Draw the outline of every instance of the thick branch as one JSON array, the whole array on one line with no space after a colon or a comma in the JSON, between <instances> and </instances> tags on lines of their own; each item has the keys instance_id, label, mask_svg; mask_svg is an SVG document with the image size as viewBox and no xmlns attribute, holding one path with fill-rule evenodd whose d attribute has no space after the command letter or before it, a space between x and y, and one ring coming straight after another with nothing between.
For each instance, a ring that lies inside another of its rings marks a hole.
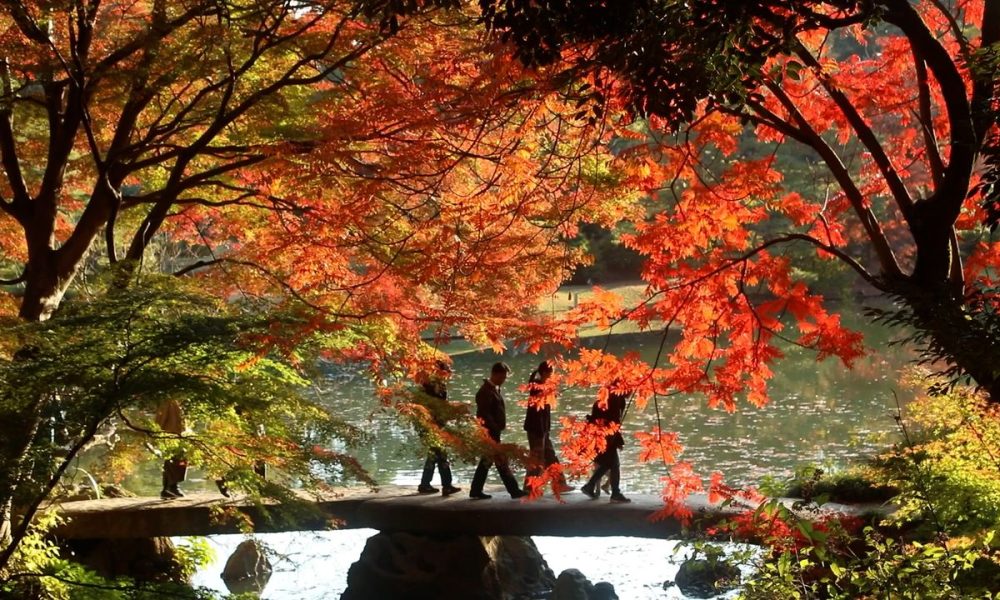
<instances>
[{"instance_id":1,"label":"thick branch","mask_svg":"<svg viewBox=\"0 0 1000 600\"><path fill-rule=\"evenodd\" d=\"M919 121L924 141L928 163L935 189L942 185L944 174L944 164L940 154L934 129L930 89L926 64L914 53L914 63L917 77Z\"/></svg>"},{"instance_id":2,"label":"thick branch","mask_svg":"<svg viewBox=\"0 0 1000 600\"><path fill-rule=\"evenodd\" d=\"M972 105L974 125L977 142L981 146L994 120L991 104L996 94L1000 93L1000 82L986 77L980 77L974 81ZM981 28L981 48L987 48L994 45L1000 44L1000 0L986 0Z\"/></svg>"},{"instance_id":3,"label":"thick branch","mask_svg":"<svg viewBox=\"0 0 1000 600\"><path fill-rule=\"evenodd\" d=\"M114 229L122 202L120 188L128 170L119 163L140 115L155 95L152 89L147 86L149 71L157 55L162 37L153 35L144 50L129 88L128 96L117 122L114 135L103 160L87 119L84 120L97 170L97 183L91 197L72 234L60 250L60 258L67 263L75 263L86 252L100 228L104 227L105 246L109 262L113 264L118 260L114 234ZM154 7L151 32L165 30L163 8L163 0L159 0ZM82 109L87 114L87 106Z\"/></svg>"},{"instance_id":4,"label":"thick branch","mask_svg":"<svg viewBox=\"0 0 1000 600\"><path fill-rule=\"evenodd\" d=\"M29 193L24 179L16 149L13 128L13 116L14 94L12 87L7 59L0 59L0 159L7 175L7 179L13 193L13 208L29 201Z\"/></svg>"},{"instance_id":5,"label":"thick branch","mask_svg":"<svg viewBox=\"0 0 1000 600\"><path fill-rule=\"evenodd\" d=\"M3 5L7 6L13 19L21 33L31 40L40 44L47 45L49 40L45 31L40 27L32 16L28 13L27 8L24 3L19 0L3 0Z\"/></svg>"},{"instance_id":6,"label":"thick branch","mask_svg":"<svg viewBox=\"0 0 1000 600\"><path fill-rule=\"evenodd\" d=\"M886 20L901 29L908 39L915 55L927 65L937 80L945 102L950 128L950 159L944 173L943 182L926 201L935 213L932 218L939 221L951 223L957 218L968 192L972 172L980 144L973 125L970 101L966 94L966 83L953 58L924 22L909 0L887 0Z\"/></svg>"},{"instance_id":7,"label":"thick branch","mask_svg":"<svg viewBox=\"0 0 1000 600\"><path fill-rule=\"evenodd\" d=\"M796 43L794 49L797 56L807 65L812 68L816 77L844 115L873 159L886 181L890 191L905 218L909 221L914 217L912 200L901 178L874 132L851 101L836 85L830 76L824 72L817 59L800 43Z\"/></svg>"},{"instance_id":8,"label":"thick branch","mask_svg":"<svg viewBox=\"0 0 1000 600\"><path fill-rule=\"evenodd\" d=\"M768 89L775 95L798 125L797 130L802 132L806 137L806 143L816 151L824 161L854 209L874 247L884 274L892 279L902 277L902 272L885 235L876 217L845 166L836 153L824 139L817 133L792 100L780 87L772 82L766 82Z\"/></svg>"}]
</instances>

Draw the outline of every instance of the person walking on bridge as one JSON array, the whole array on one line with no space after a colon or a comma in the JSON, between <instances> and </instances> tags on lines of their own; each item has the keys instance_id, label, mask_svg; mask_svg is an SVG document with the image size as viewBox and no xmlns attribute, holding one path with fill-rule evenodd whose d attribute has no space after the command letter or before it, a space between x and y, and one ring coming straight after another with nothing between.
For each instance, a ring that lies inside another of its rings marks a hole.
<instances>
[{"instance_id":1,"label":"person walking on bridge","mask_svg":"<svg viewBox=\"0 0 1000 600\"><path fill-rule=\"evenodd\" d=\"M160 494L161 499L173 499L185 496L178 483L185 482L188 464L183 450L179 447L174 449L170 457L163 462L162 469L162 488ZM186 429L185 419L180 405L175 399L171 398L161 402L155 417L155 421L161 431L180 438Z\"/></svg>"},{"instance_id":2,"label":"person walking on bridge","mask_svg":"<svg viewBox=\"0 0 1000 600\"><path fill-rule=\"evenodd\" d=\"M491 441L499 444L501 440L501 433L506 427L506 416L505 403L501 389L510 372L510 367L501 361L492 366L489 378L484 380L476 395L476 415ZM490 467L496 464L497 470L504 485L511 498L521 498L527 494L520 487L510 468L508 458L502 454L489 453L480 460L471 483L470 499L490 499L491 495L484 493L483 489Z\"/></svg>"},{"instance_id":3,"label":"person walking on bridge","mask_svg":"<svg viewBox=\"0 0 1000 600\"><path fill-rule=\"evenodd\" d=\"M556 454L550 437L551 425L551 403L547 401L545 385L553 373L553 367L549 361L542 361L529 377L529 398L524 423L524 429L527 433L529 448L529 463L524 488L528 487L527 478L540 475L544 469L560 462ZM574 487L567 484L562 473L554 484L558 494L573 491Z\"/></svg>"},{"instance_id":4,"label":"person walking on bridge","mask_svg":"<svg viewBox=\"0 0 1000 600\"><path fill-rule=\"evenodd\" d=\"M593 404L591 414L587 416L587 422L605 428L617 423L618 429L605 437L606 447L595 459L595 469L589 481L581 488L581 492L593 499L599 498L600 492L597 486L604 475L609 472L611 491L610 502L615 503L627 503L632 501L621 493L620 486L620 461L618 452L624 445L624 440L620 428L626 407L629 394L611 392L604 403L599 399Z\"/></svg>"},{"instance_id":5,"label":"person walking on bridge","mask_svg":"<svg viewBox=\"0 0 1000 600\"><path fill-rule=\"evenodd\" d=\"M441 428L458 415L466 414L466 406L448 402L447 397L447 380L451 375L451 367L443 360L437 360L434 374L424 376L420 389L415 395L415 402L426 407L436 427ZM443 496L448 496L461 490L452 484L452 474L448 457L440 442L432 442L429 446L418 490L421 494L438 493L438 489L432 486L431 483L436 467L440 475Z\"/></svg>"}]
</instances>

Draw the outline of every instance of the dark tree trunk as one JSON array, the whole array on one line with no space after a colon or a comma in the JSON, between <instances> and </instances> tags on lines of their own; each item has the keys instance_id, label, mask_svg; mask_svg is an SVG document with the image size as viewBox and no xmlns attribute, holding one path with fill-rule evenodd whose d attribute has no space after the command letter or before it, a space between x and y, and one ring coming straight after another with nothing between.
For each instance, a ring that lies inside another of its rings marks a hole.
<instances>
[{"instance_id":1,"label":"dark tree trunk","mask_svg":"<svg viewBox=\"0 0 1000 600\"><path fill-rule=\"evenodd\" d=\"M956 298L947 282L930 289L922 286L910 286L902 294L916 318L915 326L929 336L927 346L929 357L948 360L955 369L946 371L946 375L954 379L960 379L963 373L968 376L989 395L991 402L1000 403L1000 341L992 336L984 315L978 313L962 298Z\"/></svg>"},{"instance_id":2,"label":"dark tree trunk","mask_svg":"<svg viewBox=\"0 0 1000 600\"><path fill-rule=\"evenodd\" d=\"M33 441L41 424L45 407L46 397L40 397L26 405L15 405L0 413L0 547L8 545L14 532L13 524L17 508L15 500L23 490L26 460L29 455ZM46 244L36 243L33 252L29 252L29 260L25 275L25 291L18 316L27 321L46 321L58 307L73 274L60 276L55 252ZM0 568L5 566L15 546L1 548L0 557Z\"/></svg>"},{"instance_id":3,"label":"dark tree trunk","mask_svg":"<svg viewBox=\"0 0 1000 600\"><path fill-rule=\"evenodd\" d=\"M0 415L0 547L6 545L10 540L13 531L14 499L23 476L26 457L40 425L43 406L41 401L18 411L10 411ZM4 567L8 557L4 551L0 564L0 568Z\"/></svg>"},{"instance_id":4,"label":"dark tree trunk","mask_svg":"<svg viewBox=\"0 0 1000 600\"><path fill-rule=\"evenodd\" d=\"M973 299L965 296L959 259L952 241L954 221L940 208L947 205L938 198L935 202L925 201L915 204L916 217L910 224L916 248L916 262L912 276L896 284L895 290L908 304L916 319L915 326L922 332L927 334L926 344L929 356L948 360L953 368L945 374L957 380L963 374L971 377L977 385L989 394L991 401L1000 403L1000 342L990 334L989 315L977 310Z\"/></svg>"},{"instance_id":5,"label":"dark tree trunk","mask_svg":"<svg viewBox=\"0 0 1000 600\"><path fill-rule=\"evenodd\" d=\"M42 256L29 261L25 276L25 291L19 312L21 318L28 321L43 321L48 319L60 305L64 294L75 274L75 269L68 273L60 272L54 251L47 249L41 252Z\"/></svg>"}]
</instances>

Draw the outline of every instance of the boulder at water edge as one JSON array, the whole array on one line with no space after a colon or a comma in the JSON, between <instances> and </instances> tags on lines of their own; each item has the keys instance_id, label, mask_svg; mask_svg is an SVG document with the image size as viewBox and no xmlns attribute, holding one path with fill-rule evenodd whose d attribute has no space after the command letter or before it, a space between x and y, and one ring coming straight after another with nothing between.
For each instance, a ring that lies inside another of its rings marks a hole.
<instances>
[{"instance_id":1,"label":"boulder at water edge","mask_svg":"<svg viewBox=\"0 0 1000 600\"><path fill-rule=\"evenodd\" d=\"M340 600L367 600L375 598L390 598L402 600L431 600L460 598L464 600L515 600L536 597L552 588L555 577L530 538L513 536L431 536L397 532L389 533L383 532L369 538L359 560L348 571L348 586Z\"/></svg>"},{"instance_id":2,"label":"boulder at water edge","mask_svg":"<svg viewBox=\"0 0 1000 600\"><path fill-rule=\"evenodd\" d=\"M594 585L594 592L592 600L620 600L612 584L607 582L599 582Z\"/></svg>"},{"instance_id":3,"label":"boulder at water edge","mask_svg":"<svg viewBox=\"0 0 1000 600\"><path fill-rule=\"evenodd\" d=\"M265 587L272 573L272 567L266 555L263 545L256 540L246 540L238 545L236 549L228 559L221 576L228 590L233 593L254 593L259 594Z\"/></svg>"},{"instance_id":4,"label":"boulder at water edge","mask_svg":"<svg viewBox=\"0 0 1000 600\"><path fill-rule=\"evenodd\" d=\"M602 582L593 585L578 569L568 569L560 573L551 597L552 600L619 600L614 588L609 582Z\"/></svg>"},{"instance_id":5,"label":"boulder at water edge","mask_svg":"<svg viewBox=\"0 0 1000 600\"><path fill-rule=\"evenodd\" d=\"M740 580L740 572L738 568L722 560L688 560L682 564L675 578L676 585L685 596L696 598L710 598L738 587Z\"/></svg>"},{"instance_id":6,"label":"boulder at water edge","mask_svg":"<svg viewBox=\"0 0 1000 600\"><path fill-rule=\"evenodd\" d=\"M590 600L594 590L593 584L578 569L565 569L558 577L553 591L552 600Z\"/></svg>"}]
</instances>

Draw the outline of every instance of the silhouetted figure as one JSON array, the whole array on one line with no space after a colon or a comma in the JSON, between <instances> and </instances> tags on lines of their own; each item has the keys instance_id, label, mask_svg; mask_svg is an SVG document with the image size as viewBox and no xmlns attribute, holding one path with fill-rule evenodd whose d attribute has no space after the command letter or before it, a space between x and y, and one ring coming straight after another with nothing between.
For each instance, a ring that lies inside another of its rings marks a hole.
<instances>
[{"instance_id":1,"label":"silhouetted figure","mask_svg":"<svg viewBox=\"0 0 1000 600\"><path fill-rule=\"evenodd\" d=\"M526 412L524 426L528 438L530 463L526 474L525 487L528 488L527 477L536 476L553 464L558 464L559 460L554 450L550 437L551 425L551 405L545 402L544 406L538 405L544 394L543 386L553 372L551 364L547 361L542 361L529 377L529 402ZM576 488L567 484L564 477L560 476L559 480L556 484L556 488L559 493L569 492Z\"/></svg>"},{"instance_id":2,"label":"silhouetted figure","mask_svg":"<svg viewBox=\"0 0 1000 600\"><path fill-rule=\"evenodd\" d=\"M598 487L601 478L607 473L609 474L611 490L610 502L621 503L631 502L620 492L620 470L619 449L624 446L624 439L619 428L615 433L606 436L606 449L595 457L595 470L588 482L580 490L589 497L596 499L600 494ZM628 395L611 393L608 397L606 406L602 407L599 400L594 403L590 414L587 418L588 422L602 426L607 426L613 423L621 425Z\"/></svg>"},{"instance_id":3,"label":"silhouetted figure","mask_svg":"<svg viewBox=\"0 0 1000 600\"><path fill-rule=\"evenodd\" d=\"M421 384L421 391L416 394L415 401L427 408L436 426L444 427L449 420L459 412L457 407L447 401L447 386L446 379L451 373L450 367L443 361L437 361L437 372ZM439 446L430 446L428 455L425 461L421 481L418 487L418 493L435 493L440 490L430 485L436 468L440 474L442 496L448 496L457 492L461 489L452 485L452 474L449 461L445 450Z\"/></svg>"},{"instance_id":4,"label":"silhouetted figure","mask_svg":"<svg viewBox=\"0 0 1000 600\"><path fill-rule=\"evenodd\" d=\"M505 363L499 362L492 366L489 379L485 379L476 396L477 416L491 439L498 444L501 439L501 433L506 427L506 417L505 404L500 387L505 381L511 369ZM495 463L504 486L513 499L527 495L519 486L510 469L507 457L501 454L483 456L477 467L471 484L470 497L474 499L490 499L490 495L482 492L490 467Z\"/></svg>"},{"instance_id":5,"label":"silhouetted figure","mask_svg":"<svg viewBox=\"0 0 1000 600\"><path fill-rule=\"evenodd\" d=\"M261 459L256 459L252 465L252 472L257 475L263 480L267 480L268 468L267 463ZM215 479L215 483L220 493L225 497L231 497L231 492L229 486L229 482L224 475ZM240 458L246 458L246 453L232 446L226 446L228 450ZM256 428L256 434L262 438L266 435L266 429L263 424L258 424ZM244 413L243 409L239 406L235 406L234 410L237 416L243 417Z\"/></svg>"},{"instance_id":6,"label":"silhouetted figure","mask_svg":"<svg viewBox=\"0 0 1000 600\"><path fill-rule=\"evenodd\" d=\"M162 488L159 496L164 499L171 499L185 496L179 487L179 483L186 480L187 466L187 461L182 452L177 451L172 457L164 461L162 468ZM175 399L168 399L161 404L156 415L156 423L163 432L180 436L185 428L184 416L180 406Z\"/></svg>"}]
</instances>

